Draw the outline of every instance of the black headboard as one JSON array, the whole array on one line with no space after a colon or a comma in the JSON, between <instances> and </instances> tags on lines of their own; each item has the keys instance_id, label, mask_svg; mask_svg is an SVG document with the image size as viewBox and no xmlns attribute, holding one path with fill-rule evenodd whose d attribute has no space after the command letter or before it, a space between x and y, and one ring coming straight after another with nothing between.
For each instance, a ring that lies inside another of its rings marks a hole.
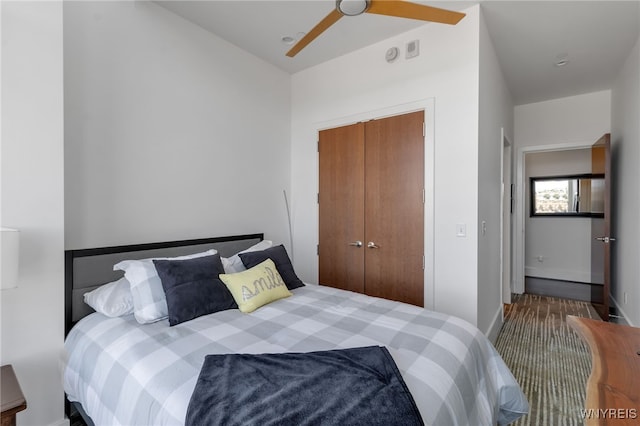
<instances>
[{"instance_id":1,"label":"black headboard","mask_svg":"<svg viewBox=\"0 0 640 426\"><path fill-rule=\"evenodd\" d=\"M142 259L154 257L172 257L197 253L214 248L224 257L228 257L263 240L264 235L261 233L232 236L162 242L72 250L65 251L65 336L76 322L93 311L83 300L83 294L102 285L116 280L123 276L123 271L113 271L113 265L123 260L132 259Z\"/></svg>"}]
</instances>

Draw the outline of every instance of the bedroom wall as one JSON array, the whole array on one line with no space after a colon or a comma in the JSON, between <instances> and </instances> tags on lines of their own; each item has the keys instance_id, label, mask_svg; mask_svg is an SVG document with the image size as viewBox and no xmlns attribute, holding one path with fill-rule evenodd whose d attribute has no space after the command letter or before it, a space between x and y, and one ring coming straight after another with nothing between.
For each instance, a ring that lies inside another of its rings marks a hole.
<instances>
[{"instance_id":1,"label":"bedroom wall","mask_svg":"<svg viewBox=\"0 0 640 426\"><path fill-rule=\"evenodd\" d=\"M316 195L318 186L317 147L317 133L319 129L408 110L429 102L435 103L435 127L426 130L435 132L435 158L428 158L426 163L435 162L435 169L425 171L433 174L435 185L434 197L427 199L426 209L432 212L433 222L425 224L434 230L435 270L425 270L426 286L432 273L435 288L426 288L425 305L463 318L477 324L477 286L478 150L478 54L479 6L466 9L467 16L456 26L429 24L292 75L292 168L293 216L296 269L304 280L317 283L318 267L316 248L318 241L318 210ZM403 52L399 60L390 64L385 61L385 51L394 45L404 50L406 42L420 40L420 56L406 60ZM456 237L457 223L466 224L467 234L465 238Z\"/></svg>"},{"instance_id":2,"label":"bedroom wall","mask_svg":"<svg viewBox=\"0 0 640 426\"><path fill-rule=\"evenodd\" d=\"M524 202L526 182L524 180L524 155L531 152L583 148L591 145L604 134L611 131L611 90L590 93L541 102L515 106L514 111L515 154L514 163L516 167L516 206L514 238L514 253L516 262L514 272L514 290L524 291L525 250L524 233L524 222L528 213L524 209Z\"/></svg>"},{"instance_id":3,"label":"bedroom wall","mask_svg":"<svg viewBox=\"0 0 640 426\"><path fill-rule=\"evenodd\" d=\"M612 173L613 177L612 200L613 217L612 226L612 234L617 240L612 246L612 298L629 324L640 327L640 290L638 286L638 276L640 276L640 263L637 258L640 251L640 225L638 219L640 208L640 124L638 120L640 112L640 39L633 49L619 75L612 92Z\"/></svg>"},{"instance_id":4,"label":"bedroom wall","mask_svg":"<svg viewBox=\"0 0 640 426\"><path fill-rule=\"evenodd\" d=\"M288 229L283 190L290 192L290 75L153 3L137 2L64 2L66 238L66 249L261 232L268 238L289 244Z\"/></svg>"},{"instance_id":5,"label":"bedroom wall","mask_svg":"<svg viewBox=\"0 0 640 426\"><path fill-rule=\"evenodd\" d=\"M0 365L12 364L29 407L17 415L18 425L65 425L61 370L64 361L63 352L64 327L63 320L64 241L63 132L63 13L61 2L2 2L0 3L1 73L0 218L2 226L20 229L20 250L18 288L0 291Z\"/></svg>"},{"instance_id":6,"label":"bedroom wall","mask_svg":"<svg viewBox=\"0 0 640 426\"><path fill-rule=\"evenodd\" d=\"M500 229L502 212L500 208L502 186L501 177L503 142L501 129L509 140L513 140L513 102L502 73L498 59L484 20L482 13L480 17L479 96L479 115L478 186L478 299L477 304L478 328L488 333L494 341L502 325L502 300L500 251L502 242Z\"/></svg>"},{"instance_id":7,"label":"bedroom wall","mask_svg":"<svg viewBox=\"0 0 640 426\"><path fill-rule=\"evenodd\" d=\"M568 218L548 217L530 217L530 196L529 177L555 176L592 173L591 149L575 149L573 150L528 153L525 157L525 227L526 231L525 252L525 275L535 277L588 283L591 282L591 237L592 219L577 217ZM543 257L541 262L537 257Z\"/></svg>"}]
</instances>

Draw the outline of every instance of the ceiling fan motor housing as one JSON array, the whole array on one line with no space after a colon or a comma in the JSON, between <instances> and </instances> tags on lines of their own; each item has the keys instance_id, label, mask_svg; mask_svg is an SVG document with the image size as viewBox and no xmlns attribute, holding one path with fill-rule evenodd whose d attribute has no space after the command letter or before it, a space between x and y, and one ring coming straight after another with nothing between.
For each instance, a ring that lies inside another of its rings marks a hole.
<instances>
[{"instance_id":1,"label":"ceiling fan motor housing","mask_svg":"<svg viewBox=\"0 0 640 426\"><path fill-rule=\"evenodd\" d=\"M365 12L369 9L371 1L369 0L336 0L336 9L342 14L346 16L356 16L361 14Z\"/></svg>"}]
</instances>

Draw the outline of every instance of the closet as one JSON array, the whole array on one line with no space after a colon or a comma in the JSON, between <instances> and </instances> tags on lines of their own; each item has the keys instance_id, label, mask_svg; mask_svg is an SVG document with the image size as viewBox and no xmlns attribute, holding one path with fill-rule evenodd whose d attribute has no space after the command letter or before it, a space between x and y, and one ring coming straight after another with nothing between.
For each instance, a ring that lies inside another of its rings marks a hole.
<instances>
[{"instance_id":1,"label":"closet","mask_svg":"<svg viewBox=\"0 0 640 426\"><path fill-rule=\"evenodd\" d=\"M411 113L368 121L320 131L318 147L319 153L319 284L413 304L424 307L424 110Z\"/></svg>"}]
</instances>

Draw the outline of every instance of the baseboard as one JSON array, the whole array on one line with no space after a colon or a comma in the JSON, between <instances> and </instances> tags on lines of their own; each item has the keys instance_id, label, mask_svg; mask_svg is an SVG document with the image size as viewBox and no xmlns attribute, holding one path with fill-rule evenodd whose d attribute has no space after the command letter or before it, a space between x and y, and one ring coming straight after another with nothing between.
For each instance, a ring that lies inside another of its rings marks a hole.
<instances>
[{"instance_id":1,"label":"baseboard","mask_svg":"<svg viewBox=\"0 0 640 426\"><path fill-rule=\"evenodd\" d=\"M577 282L584 283L588 283L592 282L591 272L557 269L542 268L533 266L525 266L525 276L555 280Z\"/></svg>"},{"instance_id":2,"label":"baseboard","mask_svg":"<svg viewBox=\"0 0 640 426\"><path fill-rule=\"evenodd\" d=\"M611 295L610 296L610 301L613 302L613 306L614 304L616 310L620 315L626 324L635 327L639 327L631 321L626 313L621 307L615 298Z\"/></svg>"},{"instance_id":3,"label":"baseboard","mask_svg":"<svg viewBox=\"0 0 640 426\"><path fill-rule=\"evenodd\" d=\"M602 300L603 294L603 286L601 285L543 278L526 276L525 279L525 292L531 294L577 300L589 302Z\"/></svg>"},{"instance_id":4,"label":"baseboard","mask_svg":"<svg viewBox=\"0 0 640 426\"><path fill-rule=\"evenodd\" d=\"M65 418L50 424L47 426L70 426L70 423L68 418Z\"/></svg>"},{"instance_id":5,"label":"baseboard","mask_svg":"<svg viewBox=\"0 0 640 426\"><path fill-rule=\"evenodd\" d=\"M501 303L493 319L489 328L485 333L486 336L494 345L496 341L503 324L503 307L502 303Z\"/></svg>"}]
</instances>

